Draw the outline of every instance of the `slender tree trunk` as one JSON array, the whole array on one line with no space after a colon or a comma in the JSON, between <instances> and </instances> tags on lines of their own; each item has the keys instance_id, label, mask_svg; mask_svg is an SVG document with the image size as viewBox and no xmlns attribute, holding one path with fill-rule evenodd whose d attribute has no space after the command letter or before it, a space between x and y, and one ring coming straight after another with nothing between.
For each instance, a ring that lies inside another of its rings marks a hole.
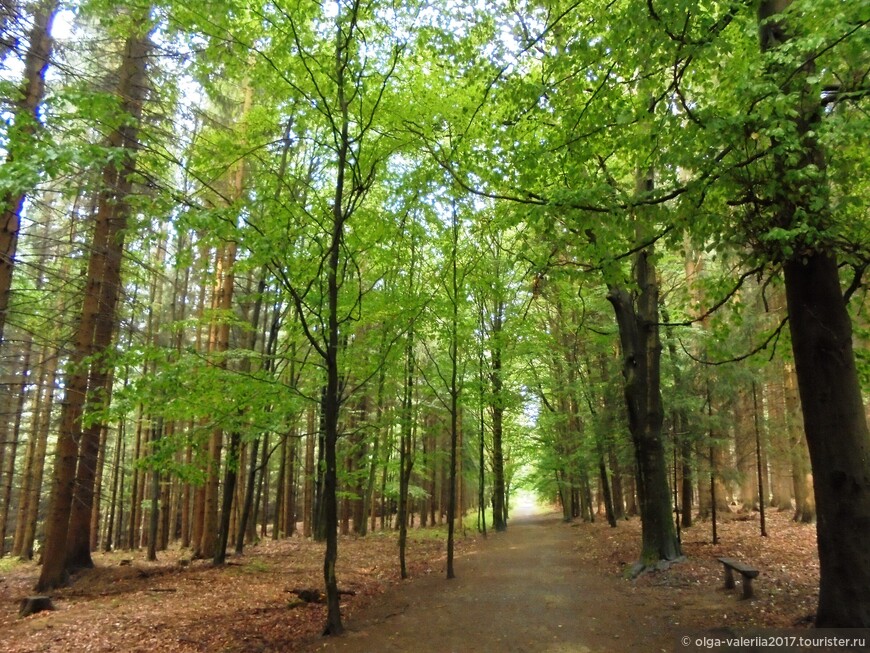
<instances>
[{"instance_id":1,"label":"slender tree trunk","mask_svg":"<svg viewBox=\"0 0 870 653\"><path fill-rule=\"evenodd\" d=\"M285 483L288 439L286 435L282 438L279 450L279 467L276 482L275 517L275 523L272 532L272 539L277 540L284 535L285 524L283 520L283 513L285 498Z\"/></svg>"},{"instance_id":2,"label":"slender tree trunk","mask_svg":"<svg viewBox=\"0 0 870 653\"><path fill-rule=\"evenodd\" d=\"M795 371L792 365L785 365L783 371L785 380L788 432L790 447L795 500L796 504L795 508L794 521L809 523L815 521L816 515L813 493L813 484L809 457L798 395L797 382Z\"/></svg>"},{"instance_id":3,"label":"slender tree trunk","mask_svg":"<svg viewBox=\"0 0 870 653\"><path fill-rule=\"evenodd\" d=\"M618 460L615 449L612 443L608 443L608 458L612 475L612 490L614 506L614 516L618 519L624 519L626 516L624 496L625 492L623 486L623 475L622 468Z\"/></svg>"},{"instance_id":4,"label":"slender tree trunk","mask_svg":"<svg viewBox=\"0 0 870 653\"><path fill-rule=\"evenodd\" d=\"M745 389L740 389L737 394L737 399L732 407L731 413L734 420L734 448L736 460L736 465L740 478L740 497L744 510L748 511L759 508L759 500L757 470L759 462L756 458L756 438L761 434L756 433L755 422L756 415L752 399Z\"/></svg>"},{"instance_id":5,"label":"slender tree trunk","mask_svg":"<svg viewBox=\"0 0 870 653\"><path fill-rule=\"evenodd\" d=\"M386 367L384 364L379 372L376 405L374 441L369 467L368 476L363 501L363 507L362 511L363 523L360 532L361 536L367 534L366 525L368 521L368 516L371 515L371 530L375 529L374 494L374 489L382 439L382 420L384 409L384 387L386 376ZM382 346L382 357L385 353Z\"/></svg>"},{"instance_id":6,"label":"slender tree trunk","mask_svg":"<svg viewBox=\"0 0 870 653\"><path fill-rule=\"evenodd\" d=\"M450 451L448 517L447 566L446 575L448 579L455 578L454 561L454 535L457 510L457 454L459 435L459 368L458 352L459 304L460 286L457 265L459 226L456 210L454 205L452 216L451 279L451 308L450 359L451 366L449 391L450 397Z\"/></svg>"},{"instance_id":7,"label":"slender tree trunk","mask_svg":"<svg viewBox=\"0 0 870 653\"><path fill-rule=\"evenodd\" d=\"M157 561L159 515L160 485L160 471L156 467L151 470L151 506L149 514L149 535L148 539L147 560L152 561ZM163 417L157 416L151 432L151 439L152 449L156 449L156 446L162 437L163 427Z\"/></svg>"},{"instance_id":8,"label":"slender tree trunk","mask_svg":"<svg viewBox=\"0 0 870 653\"><path fill-rule=\"evenodd\" d=\"M296 532L296 528L297 472L299 465L297 461L299 448L299 437L298 428L295 424L290 432L287 450L287 475L284 485L284 526L286 537L292 537ZM365 518L361 521L365 522Z\"/></svg>"},{"instance_id":9,"label":"slender tree trunk","mask_svg":"<svg viewBox=\"0 0 870 653\"><path fill-rule=\"evenodd\" d=\"M217 566L225 564L230 527L230 520L231 510L236 488L238 461L241 437L240 433L233 431L230 437L230 441L225 464L226 468L224 478L224 483L219 525L217 533L218 538L213 557L213 564Z\"/></svg>"},{"instance_id":10,"label":"slender tree trunk","mask_svg":"<svg viewBox=\"0 0 870 653\"><path fill-rule=\"evenodd\" d=\"M303 536L309 538L313 536L314 491L315 473L314 468L316 432L316 413L314 405L308 407L307 416L307 429L305 449L303 497Z\"/></svg>"},{"instance_id":11,"label":"slender tree trunk","mask_svg":"<svg viewBox=\"0 0 870 653\"><path fill-rule=\"evenodd\" d=\"M44 390L45 396L41 409L38 415L38 424L36 428L36 435L35 456L32 468L33 477L30 483L26 512L22 511L21 517L24 521L21 542L18 552L19 557L26 560L32 560L34 552L34 547L43 481L46 454L53 406L54 402L59 354L57 350L51 349L45 374L46 382Z\"/></svg>"},{"instance_id":12,"label":"slender tree trunk","mask_svg":"<svg viewBox=\"0 0 870 653\"><path fill-rule=\"evenodd\" d=\"M38 502L38 491L35 496L33 491L36 474L36 464L42 465L44 461L37 461L37 453L39 438L39 425L42 413L46 408L46 402L48 373L51 366L48 358L55 355L54 351L48 346L43 346L40 358L40 362L37 368L40 372L36 386L31 423L29 431L30 435L25 456L24 468L21 475L22 482L17 512L16 527L13 539L12 556L22 557L25 526L30 505L35 498ZM51 382L55 381L52 374Z\"/></svg>"},{"instance_id":13,"label":"slender tree trunk","mask_svg":"<svg viewBox=\"0 0 870 653\"><path fill-rule=\"evenodd\" d=\"M415 370L414 347L414 329L412 324L407 337L405 357L405 382L402 401L402 419L401 423L399 469L400 479L398 505L399 549L400 574L402 579L407 579L406 551L409 499L409 485L413 464L411 446L414 413L413 408ZM413 286L413 258L411 268L411 282Z\"/></svg>"},{"instance_id":14,"label":"slender tree trunk","mask_svg":"<svg viewBox=\"0 0 870 653\"><path fill-rule=\"evenodd\" d=\"M482 340L484 329L483 313L481 308L479 322L481 338L478 356L478 377L479 387L478 410L478 430L479 434L478 451L478 519L479 529L486 538L486 508L487 504L485 494L486 479L485 456L485 437L486 433L485 422L485 385L484 344Z\"/></svg>"},{"instance_id":15,"label":"slender tree trunk","mask_svg":"<svg viewBox=\"0 0 870 653\"><path fill-rule=\"evenodd\" d=\"M91 512L90 535L90 550L95 551L98 549L102 503L102 493L106 451L109 428L107 424L101 424L100 437L98 447L98 455L96 463L93 497L93 504Z\"/></svg>"},{"instance_id":16,"label":"slender tree trunk","mask_svg":"<svg viewBox=\"0 0 870 653\"><path fill-rule=\"evenodd\" d=\"M198 550L199 556L203 558L214 558L219 535L218 508L221 464L223 445L223 430L215 427L209 440L208 453L209 468L205 489L203 512L203 525ZM215 274L216 280L214 306L221 314L225 315L232 309L232 302L234 278L233 270L236 254L236 243L230 242L223 245L219 250ZM220 368L226 368L226 360L222 357L229 347L229 326L224 316L212 324L209 340L209 355L217 357L213 364Z\"/></svg>"},{"instance_id":17,"label":"slender tree trunk","mask_svg":"<svg viewBox=\"0 0 870 653\"><path fill-rule=\"evenodd\" d=\"M505 487L503 440L503 425L504 403L502 360L502 333L504 309L504 301L499 301L497 305L491 328L490 338L491 344L491 362L490 379L492 387L492 401L491 405L492 423L492 456L493 478L493 527L496 532L504 532L507 528L507 521L505 517L505 504L506 500Z\"/></svg>"},{"instance_id":18,"label":"slender tree trunk","mask_svg":"<svg viewBox=\"0 0 870 653\"><path fill-rule=\"evenodd\" d=\"M110 503L105 536L103 540L103 551L107 552L111 551L112 547L115 524L116 513L119 502L120 480L122 476L121 471L121 462L122 458L121 453L124 443L124 438L125 432L122 422L118 427L113 456Z\"/></svg>"}]
</instances>

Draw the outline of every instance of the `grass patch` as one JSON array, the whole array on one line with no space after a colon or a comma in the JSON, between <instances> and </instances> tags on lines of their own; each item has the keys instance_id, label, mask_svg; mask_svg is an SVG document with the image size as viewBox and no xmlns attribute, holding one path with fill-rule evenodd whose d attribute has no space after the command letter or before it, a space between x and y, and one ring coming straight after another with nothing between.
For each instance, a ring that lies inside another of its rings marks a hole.
<instances>
[{"instance_id":1,"label":"grass patch","mask_svg":"<svg viewBox=\"0 0 870 653\"><path fill-rule=\"evenodd\" d=\"M272 571L272 567L267 563L263 560L253 559L243 566L243 570L246 572L259 573L266 573Z\"/></svg>"},{"instance_id":2,"label":"grass patch","mask_svg":"<svg viewBox=\"0 0 870 653\"><path fill-rule=\"evenodd\" d=\"M12 571L23 564L21 560L15 557L9 556L5 556L0 559L0 573Z\"/></svg>"}]
</instances>

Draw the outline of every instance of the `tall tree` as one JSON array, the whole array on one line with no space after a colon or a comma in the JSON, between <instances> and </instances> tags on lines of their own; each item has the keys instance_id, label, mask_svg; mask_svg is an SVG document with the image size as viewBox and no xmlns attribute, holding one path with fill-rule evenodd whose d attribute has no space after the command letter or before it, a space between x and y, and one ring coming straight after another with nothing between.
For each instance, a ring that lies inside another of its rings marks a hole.
<instances>
[{"instance_id":1,"label":"tall tree","mask_svg":"<svg viewBox=\"0 0 870 653\"><path fill-rule=\"evenodd\" d=\"M53 46L51 31L53 21L59 5L58 0L41 0L34 5L33 23L24 64L24 78L19 96L15 101L14 117L7 145L6 164L18 169L18 178L0 197L0 343L2 343L8 308L22 212L27 190L34 186L40 171L29 158L35 149L35 138L39 124L39 107L43 100L45 92L45 76L51 57ZM1 15L6 19L7 13L5 9Z\"/></svg>"},{"instance_id":2,"label":"tall tree","mask_svg":"<svg viewBox=\"0 0 870 653\"><path fill-rule=\"evenodd\" d=\"M130 212L129 198L132 193L136 166L135 154L139 146L139 127L147 91L146 68L149 39L147 34L139 33L126 38L116 91L119 105L118 123L108 138L108 146L117 153L117 158L104 166L88 269L86 289L76 336L76 346L71 359L62 408L60 430L56 453L42 567L36 590L43 591L66 583L70 561L79 566L90 562L90 552L69 560L70 520L78 463L90 464L91 442L81 442L86 399L91 396L91 406L99 405L99 394L106 385L107 365L100 357L109 347L116 320L115 309L120 290L120 274L125 232ZM86 501L93 486L80 489ZM149 23L144 19L135 28L140 31ZM91 356L90 366L82 364ZM88 513L87 528L91 524ZM79 540L90 542L88 537Z\"/></svg>"},{"instance_id":3,"label":"tall tree","mask_svg":"<svg viewBox=\"0 0 870 653\"><path fill-rule=\"evenodd\" d=\"M790 117L781 123L782 135L771 138L774 178L766 190L771 227L794 235L782 253L789 321L805 428L813 472L818 521L817 531L820 565L820 590L816 624L820 627L870 627L870 554L863 535L870 524L870 439L853 350L852 327L840 281L837 250L828 233L832 225L831 195L827 173L826 153L818 135L825 113L815 57L782 59L797 29L800 5L790 0L762 0L759 6L759 34L767 74L780 86L783 100L791 107ZM845 93L853 89L839 87L836 92Z\"/></svg>"}]
</instances>

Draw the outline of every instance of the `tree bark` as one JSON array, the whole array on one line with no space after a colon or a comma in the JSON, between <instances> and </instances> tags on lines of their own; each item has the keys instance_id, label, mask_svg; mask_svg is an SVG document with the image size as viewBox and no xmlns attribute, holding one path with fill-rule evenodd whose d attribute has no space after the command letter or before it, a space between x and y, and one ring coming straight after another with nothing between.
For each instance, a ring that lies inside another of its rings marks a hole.
<instances>
[{"instance_id":1,"label":"tree bark","mask_svg":"<svg viewBox=\"0 0 870 653\"><path fill-rule=\"evenodd\" d=\"M820 565L820 590L816 626L870 628L870 551L866 544L866 533L870 532L870 443L852 347L851 325L840 287L836 259L829 253L813 253L803 261L789 261L785 267L790 327L806 434L812 466L818 522L817 531Z\"/></svg>"},{"instance_id":2,"label":"tree bark","mask_svg":"<svg viewBox=\"0 0 870 653\"><path fill-rule=\"evenodd\" d=\"M639 294L634 298L625 289L611 286L607 297L614 309L619 330L623 362L624 392L628 416L628 424L634 446L637 465L636 476L642 527L642 549L640 559L642 563L648 565L660 560L673 560L681 555L671 514L671 506L662 430L663 414L660 386L660 368L661 346L658 327L658 286L650 248L635 255L634 272Z\"/></svg>"},{"instance_id":3,"label":"tree bark","mask_svg":"<svg viewBox=\"0 0 870 653\"><path fill-rule=\"evenodd\" d=\"M33 346L32 335L26 334L24 340L20 368L20 373L17 380L18 390L13 402L11 392L9 397L13 416L11 433L9 437L9 451L5 467L6 480L3 489L2 503L0 503L0 558L7 552L5 544L9 513L12 499L16 464L21 433L21 423L28 394L28 387L31 382L32 369L30 363ZM5 448L6 442L0 442L0 449Z\"/></svg>"},{"instance_id":4,"label":"tree bark","mask_svg":"<svg viewBox=\"0 0 870 653\"><path fill-rule=\"evenodd\" d=\"M492 418L492 452L493 486L492 502L493 512L493 529L498 532L504 532L507 528L507 521L505 517L505 483L503 441L503 418L504 410L502 358L502 333L504 309L504 301L498 301L490 330L490 353L491 357L490 380L492 388L491 412Z\"/></svg>"},{"instance_id":5,"label":"tree bark","mask_svg":"<svg viewBox=\"0 0 870 653\"><path fill-rule=\"evenodd\" d=\"M8 139L6 161L7 165L20 158L28 156L39 124L38 109L44 97L45 87L45 75L53 49L53 41L50 34L54 17L59 5L58 0L43 0L37 4L34 13L29 45L24 64L24 78L19 97L15 103L14 120ZM21 221L21 213L25 198L25 190L14 189L4 194L0 200L0 275L0 343L2 343L9 304L14 264Z\"/></svg>"},{"instance_id":6,"label":"tree bark","mask_svg":"<svg viewBox=\"0 0 870 653\"><path fill-rule=\"evenodd\" d=\"M797 382L795 371L793 365L785 365L783 369L786 398L788 433L790 445L792 472L792 479L794 487L795 505L794 521L805 523L810 523L816 520L816 513L813 495L813 484L809 457L798 395Z\"/></svg>"},{"instance_id":7,"label":"tree bark","mask_svg":"<svg viewBox=\"0 0 870 653\"><path fill-rule=\"evenodd\" d=\"M69 528L82 427L81 423L88 389L89 374L82 365L87 356L104 353L110 343L115 321L115 308L120 288L120 270L125 231L130 208L126 201L132 190L139 128L146 91L146 77L145 68L149 46L147 35L127 38L117 88L125 121L109 136L109 146L126 154L121 167L113 163L105 166L88 271L86 293L77 332L76 347L71 359L73 371L67 379L65 396L62 409L49 514L46 520L46 536L42 569L36 591L44 591L65 583L68 577L67 562ZM90 365L100 367L105 363L96 359ZM106 386L104 382L95 385L94 390Z\"/></svg>"},{"instance_id":8,"label":"tree bark","mask_svg":"<svg viewBox=\"0 0 870 653\"><path fill-rule=\"evenodd\" d=\"M811 243L795 242L794 253L783 262L790 330L807 441L812 465L818 521L817 532L820 566L820 589L816 623L817 627L870 628L870 550L866 545L866 533L870 532L870 439L852 343L852 326L840 284L837 259L832 245L821 239ZM789 74L786 90L798 101L794 119L798 141L788 144L775 142L775 173L779 183L773 198L776 224L790 229L803 220L812 221L812 227L823 234L830 221L825 152L816 137L823 114L820 99L805 79L814 72L814 62L806 62L797 73L778 70L774 60L768 66L773 74ZM759 8L761 51L779 50L790 38L784 13L792 0L763 0Z\"/></svg>"}]
</instances>

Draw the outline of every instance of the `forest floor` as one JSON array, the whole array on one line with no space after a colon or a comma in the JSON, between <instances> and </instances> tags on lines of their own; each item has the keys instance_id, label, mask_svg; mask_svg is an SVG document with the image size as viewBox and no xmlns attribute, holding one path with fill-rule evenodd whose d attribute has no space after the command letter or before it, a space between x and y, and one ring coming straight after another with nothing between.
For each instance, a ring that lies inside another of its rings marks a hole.
<instances>
[{"instance_id":1,"label":"forest floor","mask_svg":"<svg viewBox=\"0 0 870 653\"><path fill-rule=\"evenodd\" d=\"M622 522L613 530L603 522L566 524L554 513L536 514L515 512L506 532L484 538L472 532L457 541L456 579L446 582L443 533L432 529L412 531L408 553L411 581L399 582L395 534L374 534L365 538L341 537L338 570L340 588L356 592L341 598L346 635L336 638L320 638L325 606L302 603L288 590L320 587L323 545L298 538L262 542L220 569L205 561L188 562L181 551L161 552L159 562L146 562L144 552L95 554L96 568L79 574L70 587L51 593L56 609L21 619L17 615L19 601L32 593L39 569L34 565L0 560L0 649L6 653L86 651L136 653L255 653L301 651L461 653L484 652L574 653L677 650L681 635L725 627L807 627L817 599L818 569L814 527L791 523L788 512L768 514L768 538L759 537L758 516L727 515L719 524L719 545L711 545L709 521L682 532L685 561L629 581L622 574L637 556L641 529L638 520ZM724 591L722 567L714 558L728 554L760 568L753 600L740 601L740 590Z\"/></svg>"}]
</instances>

